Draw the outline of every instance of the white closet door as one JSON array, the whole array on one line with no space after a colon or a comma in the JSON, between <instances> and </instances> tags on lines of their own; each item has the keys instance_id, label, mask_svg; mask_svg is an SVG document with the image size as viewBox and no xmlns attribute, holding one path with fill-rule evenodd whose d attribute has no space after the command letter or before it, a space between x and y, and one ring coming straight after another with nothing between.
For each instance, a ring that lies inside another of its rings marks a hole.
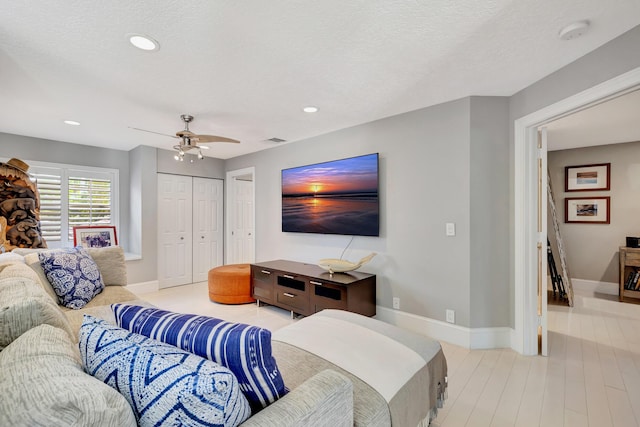
<instances>
[{"instance_id":1,"label":"white closet door","mask_svg":"<svg viewBox=\"0 0 640 427\"><path fill-rule=\"evenodd\" d=\"M192 283L192 177L163 174L158 174L158 275L159 287L162 288Z\"/></svg>"},{"instance_id":2,"label":"white closet door","mask_svg":"<svg viewBox=\"0 0 640 427\"><path fill-rule=\"evenodd\" d=\"M208 272L211 268L222 265L223 261L223 181L217 179L193 178L193 282L208 281Z\"/></svg>"},{"instance_id":3,"label":"white closet door","mask_svg":"<svg viewBox=\"0 0 640 427\"><path fill-rule=\"evenodd\" d=\"M233 187L235 191L235 209L233 210L232 237L232 254L234 263L251 263L255 261L254 247L254 211L253 204L254 198L253 194L254 188L252 181L235 180Z\"/></svg>"}]
</instances>

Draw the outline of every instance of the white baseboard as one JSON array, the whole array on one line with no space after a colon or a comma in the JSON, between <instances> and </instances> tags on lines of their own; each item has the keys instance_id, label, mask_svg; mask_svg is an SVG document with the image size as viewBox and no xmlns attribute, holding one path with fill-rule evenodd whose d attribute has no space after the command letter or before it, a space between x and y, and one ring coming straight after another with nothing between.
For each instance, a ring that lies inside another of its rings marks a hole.
<instances>
[{"instance_id":1,"label":"white baseboard","mask_svg":"<svg viewBox=\"0 0 640 427\"><path fill-rule=\"evenodd\" d=\"M510 348L513 332L512 328L506 327L484 328L477 328L473 329L428 318L380 306L376 306L376 319L381 320L405 329L424 335L426 335L439 341L445 341L463 347L473 349Z\"/></svg>"},{"instance_id":2,"label":"white baseboard","mask_svg":"<svg viewBox=\"0 0 640 427\"><path fill-rule=\"evenodd\" d=\"M618 295L619 289L619 283L597 281L584 279L580 279L572 278L571 282L574 288L580 288L583 290L588 290L594 292L599 292L614 295Z\"/></svg>"},{"instance_id":3,"label":"white baseboard","mask_svg":"<svg viewBox=\"0 0 640 427\"><path fill-rule=\"evenodd\" d=\"M594 280L583 279L575 278L571 278L572 284L581 286L585 285L591 285L596 286L601 284L604 285L617 287L619 283L615 282L606 282Z\"/></svg>"},{"instance_id":4,"label":"white baseboard","mask_svg":"<svg viewBox=\"0 0 640 427\"><path fill-rule=\"evenodd\" d=\"M156 280L152 281L129 284L126 287L127 289L136 294L141 294L145 293L152 292L159 290L159 282Z\"/></svg>"}]
</instances>

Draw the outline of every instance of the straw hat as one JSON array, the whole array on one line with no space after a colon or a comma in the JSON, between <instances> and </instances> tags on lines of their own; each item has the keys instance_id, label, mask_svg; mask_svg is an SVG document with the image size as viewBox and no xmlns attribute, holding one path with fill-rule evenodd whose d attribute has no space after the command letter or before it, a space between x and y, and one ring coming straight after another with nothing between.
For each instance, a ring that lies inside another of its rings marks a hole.
<instances>
[{"instance_id":1,"label":"straw hat","mask_svg":"<svg viewBox=\"0 0 640 427\"><path fill-rule=\"evenodd\" d=\"M29 165L26 163L18 159L14 158L12 158L6 163L4 163L0 162L0 166L5 166L10 167L24 173L28 173Z\"/></svg>"}]
</instances>

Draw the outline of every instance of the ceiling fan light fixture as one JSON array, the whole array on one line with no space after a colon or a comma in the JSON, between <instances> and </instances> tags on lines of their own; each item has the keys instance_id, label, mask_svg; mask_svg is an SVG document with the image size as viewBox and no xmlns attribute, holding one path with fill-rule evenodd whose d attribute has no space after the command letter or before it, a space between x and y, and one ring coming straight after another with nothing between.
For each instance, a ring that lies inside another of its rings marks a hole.
<instances>
[{"instance_id":1,"label":"ceiling fan light fixture","mask_svg":"<svg viewBox=\"0 0 640 427\"><path fill-rule=\"evenodd\" d=\"M155 51L159 50L159 43L151 37L145 35L137 34L128 34L127 36L131 44L135 47L142 50L150 52L151 51Z\"/></svg>"}]
</instances>

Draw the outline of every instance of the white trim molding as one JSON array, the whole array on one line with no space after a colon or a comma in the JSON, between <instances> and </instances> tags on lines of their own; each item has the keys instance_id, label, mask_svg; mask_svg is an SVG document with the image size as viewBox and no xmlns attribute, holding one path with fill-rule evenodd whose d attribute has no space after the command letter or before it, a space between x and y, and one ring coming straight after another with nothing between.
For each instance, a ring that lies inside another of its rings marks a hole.
<instances>
[{"instance_id":1,"label":"white trim molding","mask_svg":"<svg viewBox=\"0 0 640 427\"><path fill-rule=\"evenodd\" d=\"M379 306L376 306L376 319L383 321L419 334L428 336L439 341L445 341L465 348L474 349L509 348L512 340L513 330L508 327L482 328L469 328L401 311Z\"/></svg>"},{"instance_id":2,"label":"white trim molding","mask_svg":"<svg viewBox=\"0 0 640 427\"><path fill-rule=\"evenodd\" d=\"M159 289L159 282L156 280L152 281L130 284L126 285L126 289L136 294L136 295L141 294L158 291Z\"/></svg>"}]
</instances>

